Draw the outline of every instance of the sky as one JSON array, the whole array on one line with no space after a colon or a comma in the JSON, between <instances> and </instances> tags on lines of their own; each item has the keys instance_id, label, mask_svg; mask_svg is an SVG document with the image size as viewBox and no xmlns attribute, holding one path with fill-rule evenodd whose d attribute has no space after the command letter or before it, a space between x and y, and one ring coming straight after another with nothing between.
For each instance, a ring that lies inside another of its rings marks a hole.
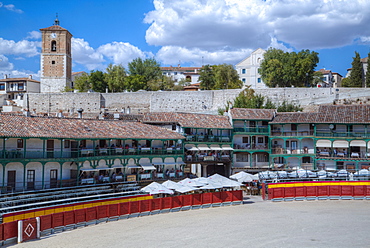
<instances>
[{"instance_id":1,"label":"sky","mask_svg":"<svg viewBox=\"0 0 370 248\"><path fill-rule=\"evenodd\" d=\"M0 78L6 74L12 77L22 77L30 75L37 79L40 75L41 34L39 30L53 25L57 12L60 26L72 32L72 56L74 72L97 70L104 71L108 64L120 64L127 68L127 64L136 58L154 58L163 66L201 66L205 64L219 64L226 63L234 65L246 58L255 50L259 48L267 49L271 47L290 52L308 49L319 53L320 61L316 69L324 68L345 76L352 63L356 51L360 53L361 58L367 57L370 50L370 0L107 0L0 0Z\"/></svg>"}]
</instances>

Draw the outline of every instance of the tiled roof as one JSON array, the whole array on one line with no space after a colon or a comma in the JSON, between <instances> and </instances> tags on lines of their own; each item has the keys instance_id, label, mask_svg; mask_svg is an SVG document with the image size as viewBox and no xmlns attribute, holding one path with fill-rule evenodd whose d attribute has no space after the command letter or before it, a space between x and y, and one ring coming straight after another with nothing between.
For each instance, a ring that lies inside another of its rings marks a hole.
<instances>
[{"instance_id":1,"label":"tiled roof","mask_svg":"<svg viewBox=\"0 0 370 248\"><path fill-rule=\"evenodd\" d=\"M370 124L370 105L323 105L319 107L318 112L311 113L305 112L276 113L276 116L272 122L270 122L271 124L278 123L342 123L366 123Z\"/></svg>"},{"instance_id":2,"label":"tiled roof","mask_svg":"<svg viewBox=\"0 0 370 248\"><path fill-rule=\"evenodd\" d=\"M230 108L232 120L233 119L241 119L246 120L244 119L255 120L272 120L276 111L275 109L258 109L238 108L232 108L231 110Z\"/></svg>"},{"instance_id":3,"label":"tiled roof","mask_svg":"<svg viewBox=\"0 0 370 248\"><path fill-rule=\"evenodd\" d=\"M58 30L63 31L67 31L69 30L65 29L58 25L55 25L45 28L40 29L40 31L51 31Z\"/></svg>"},{"instance_id":4,"label":"tiled roof","mask_svg":"<svg viewBox=\"0 0 370 248\"><path fill-rule=\"evenodd\" d=\"M50 138L95 139L179 139L183 139L183 136L175 132L169 131L163 128L149 125L138 122L110 121L104 120L79 119L59 118L27 117L20 115L0 114L0 137L17 137Z\"/></svg>"},{"instance_id":5,"label":"tiled roof","mask_svg":"<svg viewBox=\"0 0 370 248\"><path fill-rule=\"evenodd\" d=\"M172 67L160 67L160 70L163 71L182 71L195 70L199 70L203 67L174 67L170 66Z\"/></svg>"},{"instance_id":6,"label":"tiled roof","mask_svg":"<svg viewBox=\"0 0 370 248\"><path fill-rule=\"evenodd\" d=\"M185 113L157 112L153 112L144 114L143 123L177 123L183 127L196 128L224 129L232 129L232 127L227 116L203 114Z\"/></svg>"},{"instance_id":7,"label":"tiled roof","mask_svg":"<svg viewBox=\"0 0 370 248\"><path fill-rule=\"evenodd\" d=\"M24 81L28 81L38 83L39 83L41 82L27 77L26 77L24 78L12 78L0 79L0 82L15 82Z\"/></svg>"}]
</instances>

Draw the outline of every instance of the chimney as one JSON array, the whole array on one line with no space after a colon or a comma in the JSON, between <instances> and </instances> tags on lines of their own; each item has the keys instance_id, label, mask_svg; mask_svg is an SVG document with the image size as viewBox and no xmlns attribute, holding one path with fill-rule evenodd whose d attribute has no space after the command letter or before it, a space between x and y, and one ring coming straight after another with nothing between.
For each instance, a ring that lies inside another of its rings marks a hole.
<instances>
[{"instance_id":1,"label":"chimney","mask_svg":"<svg viewBox=\"0 0 370 248\"><path fill-rule=\"evenodd\" d=\"M58 114L57 112L57 117L59 118L63 118L64 117L63 114L62 110L59 110Z\"/></svg>"},{"instance_id":2,"label":"chimney","mask_svg":"<svg viewBox=\"0 0 370 248\"><path fill-rule=\"evenodd\" d=\"M28 75L30 76L27 78L32 79L32 75Z\"/></svg>"},{"instance_id":3,"label":"chimney","mask_svg":"<svg viewBox=\"0 0 370 248\"><path fill-rule=\"evenodd\" d=\"M78 118L82 119L82 116L83 110L84 109L81 108L77 109L78 114Z\"/></svg>"},{"instance_id":4,"label":"chimney","mask_svg":"<svg viewBox=\"0 0 370 248\"><path fill-rule=\"evenodd\" d=\"M24 112L23 112L26 117L30 117L30 111L28 109L24 109Z\"/></svg>"},{"instance_id":5,"label":"chimney","mask_svg":"<svg viewBox=\"0 0 370 248\"><path fill-rule=\"evenodd\" d=\"M4 79L7 79L8 77L8 75L6 74L4 74Z\"/></svg>"}]
</instances>

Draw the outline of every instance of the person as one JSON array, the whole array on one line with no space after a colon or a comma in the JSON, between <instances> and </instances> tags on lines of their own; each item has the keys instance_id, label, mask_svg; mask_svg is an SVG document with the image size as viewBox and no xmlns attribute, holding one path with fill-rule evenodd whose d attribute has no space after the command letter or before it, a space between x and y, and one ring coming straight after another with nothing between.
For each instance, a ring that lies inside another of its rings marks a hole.
<instances>
[{"instance_id":1,"label":"person","mask_svg":"<svg viewBox=\"0 0 370 248\"><path fill-rule=\"evenodd\" d=\"M169 169L167 169L165 173L168 178L170 174L170 173Z\"/></svg>"},{"instance_id":2,"label":"person","mask_svg":"<svg viewBox=\"0 0 370 248\"><path fill-rule=\"evenodd\" d=\"M333 151L335 158L337 155L337 151L334 147Z\"/></svg>"},{"instance_id":3,"label":"person","mask_svg":"<svg viewBox=\"0 0 370 248\"><path fill-rule=\"evenodd\" d=\"M116 181L116 173L114 171L111 177L112 181Z\"/></svg>"}]
</instances>

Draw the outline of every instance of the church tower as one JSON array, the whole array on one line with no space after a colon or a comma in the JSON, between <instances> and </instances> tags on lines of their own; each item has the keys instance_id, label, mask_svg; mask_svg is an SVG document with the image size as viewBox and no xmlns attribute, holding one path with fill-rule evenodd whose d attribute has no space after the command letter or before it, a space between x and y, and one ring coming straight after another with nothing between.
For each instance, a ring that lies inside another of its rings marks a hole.
<instances>
[{"instance_id":1,"label":"church tower","mask_svg":"<svg viewBox=\"0 0 370 248\"><path fill-rule=\"evenodd\" d=\"M71 42L72 34L67 30L63 28L59 25L59 21L57 16L54 25L47 28L40 29L42 36L41 66L41 76L40 80L41 92L61 92L67 87L72 88L71 81L72 83L72 67Z\"/></svg>"}]
</instances>

